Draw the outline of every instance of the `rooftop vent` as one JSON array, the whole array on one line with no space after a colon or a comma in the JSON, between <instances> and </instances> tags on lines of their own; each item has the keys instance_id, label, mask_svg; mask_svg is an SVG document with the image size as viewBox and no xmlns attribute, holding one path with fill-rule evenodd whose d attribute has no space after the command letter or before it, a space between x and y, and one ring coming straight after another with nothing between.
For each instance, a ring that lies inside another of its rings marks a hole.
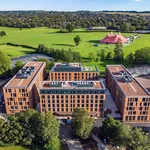
<instances>
[{"instance_id":1,"label":"rooftop vent","mask_svg":"<svg viewBox=\"0 0 150 150\"><path fill-rule=\"evenodd\" d=\"M26 79L30 76L31 76L35 69L35 67L31 66L33 67L24 66L26 67L24 67L17 73L16 77L22 79Z\"/></svg>"},{"instance_id":2,"label":"rooftop vent","mask_svg":"<svg viewBox=\"0 0 150 150\"><path fill-rule=\"evenodd\" d=\"M128 75L126 71L120 71L121 75L124 76Z\"/></svg>"},{"instance_id":3,"label":"rooftop vent","mask_svg":"<svg viewBox=\"0 0 150 150\"><path fill-rule=\"evenodd\" d=\"M123 81L127 83L131 83L132 81L132 77L130 76L125 75L127 76L123 76Z\"/></svg>"}]
</instances>

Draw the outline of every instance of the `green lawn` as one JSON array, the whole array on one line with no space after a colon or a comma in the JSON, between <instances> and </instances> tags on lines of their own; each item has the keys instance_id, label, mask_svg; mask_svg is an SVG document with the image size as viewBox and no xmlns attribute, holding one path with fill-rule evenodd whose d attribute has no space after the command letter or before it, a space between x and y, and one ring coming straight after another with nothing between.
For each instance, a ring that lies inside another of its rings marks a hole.
<instances>
[{"instance_id":1,"label":"green lawn","mask_svg":"<svg viewBox=\"0 0 150 150\"><path fill-rule=\"evenodd\" d=\"M30 149L19 146L11 146L9 147L0 147L0 150L32 150Z\"/></svg>"},{"instance_id":2,"label":"green lawn","mask_svg":"<svg viewBox=\"0 0 150 150\"><path fill-rule=\"evenodd\" d=\"M0 147L0 150L43 150L45 149L41 146L32 146L28 148L27 147L19 146L9 146L5 147Z\"/></svg>"},{"instance_id":3,"label":"green lawn","mask_svg":"<svg viewBox=\"0 0 150 150\"><path fill-rule=\"evenodd\" d=\"M6 53L6 54L12 58L14 58L20 56L21 56L32 53L33 51L34 53L34 50L20 47L17 47L5 45L0 45L0 51L2 51Z\"/></svg>"},{"instance_id":4,"label":"green lawn","mask_svg":"<svg viewBox=\"0 0 150 150\"><path fill-rule=\"evenodd\" d=\"M92 52L96 54L97 50L104 49L108 52L112 51L113 53L114 45L109 45L99 44L98 48L93 46L94 43L98 43L100 39L104 38L107 34L107 32L82 32L85 30L76 30L79 32L75 33L57 33L58 29L51 29L43 27L42 28L26 29L21 30L17 28L14 28L0 27L0 31L4 30L7 34L7 36L5 37L1 37L0 40L0 44L8 42L10 42L18 44L23 44L32 46L37 47L39 43L40 44L44 44L48 47L69 49L70 48L75 51L80 52L85 61L87 58L89 53ZM147 34L139 36L141 37L129 45L123 48L126 57L130 52L133 52L138 49L144 47L150 46L150 34ZM14 57L26 54L27 54L34 51L33 50L25 49L18 47L12 47L8 46L0 45L0 50L2 50L12 57ZM86 65L91 65L95 64L98 65L100 70L104 70L105 64L108 64L108 62L100 62L99 63L95 62L87 62ZM79 47L75 47L75 45L73 41L73 39L76 35L80 35L82 41ZM125 33L124 36L128 36L133 34ZM109 62L110 63L115 63L113 62Z\"/></svg>"}]
</instances>

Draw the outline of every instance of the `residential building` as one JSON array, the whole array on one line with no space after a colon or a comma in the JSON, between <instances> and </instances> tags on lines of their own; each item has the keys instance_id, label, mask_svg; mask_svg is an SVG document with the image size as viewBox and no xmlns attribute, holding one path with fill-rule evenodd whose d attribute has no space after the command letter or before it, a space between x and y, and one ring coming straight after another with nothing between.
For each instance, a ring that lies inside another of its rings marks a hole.
<instances>
[{"instance_id":1,"label":"residential building","mask_svg":"<svg viewBox=\"0 0 150 150\"><path fill-rule=\"evenodd\" d=\"M6 108L6 113L8 114L12 114L17 113L30 108L35 108L37 104L39 101L39 89L45 77L45 72L46 74L45 68L46 66L44 62L28 62L10 81L3 87L3 91Z\"/></svg>"},{"instance_id":2,"label":"residential building","mask_svg":"<svg viewBox=\"0 0 150 150\"><path fill-rule=\"evenodd\" d=\"M144 124L150 123L150 96L149 92L145 89L143 85L138 82L129 72L124 66L120 65L108 65L106 68L106 82L107 86L111 93L113 97L115 102L117 105L119 109L121 114L122 120L125 123L146 123Z\"/></svg>"},{"instance_id":3,"label":"residential building","mask_svg":"<svg viewBox=\"0 0 150 150\"><path fill-rule=\"evenodd\" d=\"M90 115L97 117L104 116L104 110L105 92L105 88L103 84L99 81L44 81L40 89L40 110L41 112L45 112L49 110L54 112L57 116L71 116L71 115L74 110L74 108L83 108L87 109Z\"/></svg>"},{"instance_id":4,"label":"residential building","mask_svg":"<svg viewBox=\"0 0 150 150\"><path fill-rule=\"evenodd\" d=\"M99 74L100 76L99 70L96 66L86 67L83 66L79 63L56 63L52 68L49 74L49 77L50 81L77 81L94 80L98 80L99 78Z\"/></svg>"}]
</instances>

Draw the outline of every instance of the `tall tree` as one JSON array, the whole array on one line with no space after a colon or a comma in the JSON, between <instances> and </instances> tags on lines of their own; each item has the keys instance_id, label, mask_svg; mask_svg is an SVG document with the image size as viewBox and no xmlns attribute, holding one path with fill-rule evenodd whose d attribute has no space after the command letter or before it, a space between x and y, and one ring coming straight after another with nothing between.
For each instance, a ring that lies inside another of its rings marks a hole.
<instances>
[{"instance_id":1,"label":"tall tree","mask_svg":"<svg viewBox=\"0 0 150 150\"><path fill-rule=\"evenodd\" d=\"M72 115L73 125L73 129L76 136L82 139L85 139L89 137L93 128L94 119L89 116L88 111L82 108L76 108L73 113Z\"/></svg>"},{"instance_id":2,"label":"tall tree","mask_svg":"<svg viewBox=\"0 0 150 150\"><path fill-rule=\"evenodd\" d=\"M13 74L16 74L24 65L25 64L21 61L17 61L15 64L15 65L12 70L13 70Z\"/></svg>"},{"instance_id":3,"label":"tall tree","mask_svg":"<svg viewBox=\"0 0 150 150\"><path fill-rule=\"evenodd\" d=\"M105 58L106 60L110 60L114 57L113 56L112 52L108 52Z\"/></svg>"},{"instance_id":4,"label":"tall tree","mask_svg":"<svg viewBox=\"0 0 150 150\"><path fill-rule=\"evenodd\" d=\"M133 63L134 58L134 54L133 53L129 53L131 54L127 55L126 60L128 63Z\"/></svg>"},{"instance_id":5,"label":"tall tree","mask_svg":"<svg viewBox=\"0 0 150 150\"><path fill-rule=\"evenodd\" d=\"M67 30L69 31L67 32L72 32L74 30L74 26L71 24L67 24L66 29Z\"/></svg>"},{"instance_id":6,"label":"tall tree","mask_svg":"<svg viewBox=\"0 0 150 150\"><path fill-rule=\"evenodd\" d=\"M10 60L9 56L8 56L4 53L1 51L0 52L0 74L2 74L10 69L11 60Z\"/></svg>"},{"instance_id":7,"label":"tall tree","mask_svg":"<svg viewBox=\"0 0 150 150\"><path fill-rule=\"evenodd\" d=\"M150 140L148 134L148 133L143 132L141 128L135 128L135 130L134 128L130 134L132 135L130 141L128 142L129 148L131 148L133 150L149 150L150 148Z\"/></svg>"},{"instance_id":8,"label":"tall tree","mask_svg":"<svg viewBox=\"0 0 150 150\"><path fill-rule=\"evenodd\" d=\"M124 56L123 47L122 43L118 41L119 42L115 45L114 52L114 60L116 61L120 61L124 60Z\"/></svg>"},{"instance_id":9,"label":"tall tree","mask_svg":"<svg viewBox=\"0 0 150 150\"><path fill-rule=\"evenodd\" d=\"M41 121L41 134L43 138L45 145L46 148L52 150L60 150L60 142L58 138L59 134L59 124L56 118L53 114L52 112L47 112L44 114L42 114ZM54 147L56 148L53 148Z\"/></svg>"},{"instance_id":10,"label":"tall tree","mask_svg":"<svg viewBox=\"0 0 150 150\"><path fill-rule=\"evenodd\" d=\"M140 49L135 51L134 58L135 56L134 61L135 63L140 64L150 64L150 47L144 47L146 48L142 48Z\"/></svg>"},{"instance_id":11,"label":"tall tree","mask_svg":"<svg viewBox=\"0 0 150 150\"><path fill-rule=\"evenodd\" d=\"M89 57L90 61L94 61L95 60L95 56L94 53L90 52L89 55Z\"/></svg>"},{"instance_id":12,"label":"tall tree","mask_svg":"<svg viewBox=\"0 0 150 150\"><path fill-rule=\"evenodd\" d=\"M106 50L102 49L100 51L100 58L102 61L105 60L105 51Z\"/></svg>"},{"instance_id":13,"label":"tall tree","mask_svg":"<svg viewBox=\"0 0 150 150\"><path fill-rule=\"evenodd\" d=\"M120 121L115 120L111 117L109 117L103 121L103 124L101 128L100 126L100 135L106 137L108 137L114 141L112 142L120 146L126 146L129 140L130 136L130 128L129 128L121 123Z\"/></svg>"},{"instance_id":14,"label":"tall tree","mask_svg":"<svg viewBox=\"0 0 150 150\"><path fill-rule=\"evenodd\" d=\"M75 39L74 37L74 42L76 45L77 46L80 44L81 40L80 36L78 35L76 35Z\"/></svg>"}]
</instances>

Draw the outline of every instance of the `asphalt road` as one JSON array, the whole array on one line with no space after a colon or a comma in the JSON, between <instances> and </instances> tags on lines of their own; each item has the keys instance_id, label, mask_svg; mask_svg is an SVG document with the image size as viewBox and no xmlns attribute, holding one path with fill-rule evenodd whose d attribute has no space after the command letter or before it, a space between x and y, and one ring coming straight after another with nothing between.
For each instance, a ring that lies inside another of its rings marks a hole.
<instances>
[{"instance_id":1,"label":"asphalt road","mask_svg":"<svg viewBox=\"0 0 150 150\"><path fill-rule=\"evenodd\" d=\"M34 53L35 54L30 54L25 56L17 57L19 58L14 58L13 57L11 66L14 66L17 61L21 61L25 63L29 62L30 61L35 61L36 59L43 58L50 59L48 60L54 61L54 58L52 58L46 55L42 54Z\"/></svg>"}]
</instances>

